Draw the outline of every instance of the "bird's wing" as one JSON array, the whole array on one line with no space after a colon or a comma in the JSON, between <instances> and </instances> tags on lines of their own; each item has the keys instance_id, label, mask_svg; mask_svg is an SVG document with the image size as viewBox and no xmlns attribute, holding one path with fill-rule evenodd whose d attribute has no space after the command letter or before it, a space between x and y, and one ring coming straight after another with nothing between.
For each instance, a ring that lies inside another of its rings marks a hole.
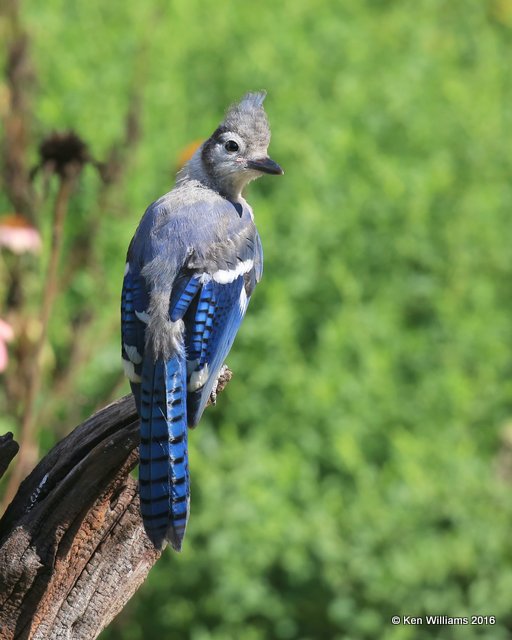
<instances>
[{"instance_id":1,"label":"bird's wing","mask_svg":"<svg viewBox=\"0 0 512 640\"><path fill-rule=\"evenodd\" d=\"M123 284L121 306L122 359L125 372L132 386L138 409L140 409L140 385L145 343L146 313L149 302L149 297L145 282L135 264L127 262Z\"/></svg>"},{"instance_id":2,"label":"bird's wing","mask_svg":"<svg viewBox=\"0 0 512 640\"><path fill-rule=\"evenodd\" d=\"M171 310L171 319L183 317L185 324L188 382L188 395L187 410L189 426L194 427L199 421L216 382L225 359L231 347L247 308L250 297L257 282L261 278L262 264L261 244L255 231L242 234L235 239L231 248L233 254L220 269L209 267L209 271L195 273L185 288L183 295ZM196 289L194 296L183 314L183 298L187 302L192 293Z\"/></svg>"}]
</instances>

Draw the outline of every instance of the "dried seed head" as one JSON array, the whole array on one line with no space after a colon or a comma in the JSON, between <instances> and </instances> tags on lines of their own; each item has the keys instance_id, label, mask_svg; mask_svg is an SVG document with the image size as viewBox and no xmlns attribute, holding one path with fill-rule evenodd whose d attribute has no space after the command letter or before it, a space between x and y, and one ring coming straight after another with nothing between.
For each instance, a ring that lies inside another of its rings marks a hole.
<instances>
[{"instance_id":1,"label":"dried seed head","mask_svg":"<svg viewBox=\"0 0 512 640\"><path fill-rule=\"evenodd\" d=\"M76 172L81 170L85 164L93 161L86 144L75 132L71 131L65 132L54 132L45 138L40 145L39 150L40 160L38 168L50 168L61 177L65 177L71 171Z\"/></svg>"}]
</instances>

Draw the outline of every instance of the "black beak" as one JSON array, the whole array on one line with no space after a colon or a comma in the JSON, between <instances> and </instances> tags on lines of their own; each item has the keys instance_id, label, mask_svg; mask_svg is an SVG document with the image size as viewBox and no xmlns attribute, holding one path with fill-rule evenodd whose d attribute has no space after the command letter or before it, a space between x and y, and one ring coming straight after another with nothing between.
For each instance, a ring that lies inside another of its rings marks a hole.
<instances>
[{"instance_id":1,"label":"black beak","mask_svg":"<svg viewBox=\"0 0 512 640\"><path fill-rule=\"evenodd\" d=\"M268 157L264 157L264 158L252 160L248 160L247 165L248 168L272 175L283 175L284 173L283 169L278 164Z\"/></svg>"}]
</instances>

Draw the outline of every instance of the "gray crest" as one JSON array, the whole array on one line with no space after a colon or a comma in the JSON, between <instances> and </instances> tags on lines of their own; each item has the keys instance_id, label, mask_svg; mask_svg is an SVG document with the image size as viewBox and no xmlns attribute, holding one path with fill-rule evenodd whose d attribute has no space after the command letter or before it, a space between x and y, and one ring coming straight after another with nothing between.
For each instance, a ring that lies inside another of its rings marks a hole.
<instances>
[{"instance_id":1,"label":"gray crest","mask_svg":"<svg viewBox=\"0 0 512 640\"><path fill-rule=\"evenodd\" d=\"M240 101L230 106L223 121L220 126L224 130L237 132L243 137L247 139L263 145L268 146L270 139L270 130L268 120L263 105L266 95L265 91L247 92Z\"/></svg>"}]
</instances>

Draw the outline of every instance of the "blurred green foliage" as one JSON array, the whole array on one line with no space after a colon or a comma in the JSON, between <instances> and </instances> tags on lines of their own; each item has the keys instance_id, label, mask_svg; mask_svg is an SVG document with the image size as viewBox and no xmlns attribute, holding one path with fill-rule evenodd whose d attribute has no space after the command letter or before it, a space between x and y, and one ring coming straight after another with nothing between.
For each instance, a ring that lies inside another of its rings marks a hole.
<instances>
[{"instance_id":1,"label":"blurred green foliage","mask_svg":"<svg viewBox=\"0 0 512 640\"><path fill-rule=\"evenodd\" d=\"M102 639L188 638L192 640L477 638L506 639L512 632L511 452L512 374L511 76L512 4L507 0L397 0L268 2L151 0L147 2L26 0L24 12L39 84L35 100L37 135L70 126L79 132L99 159L122 133L123 119L134 87L141 94L142 138L128 165L128 178L105 212L95 240L99 266L95 273L80 273L58 301L51 339L57 354L71 307L88 301L96 323L75 394L61 403L80 402L82 417L96 405L106 379L119 371L118 302L126 248L145 206L171 187L176 159L187 142L210 135L227 105L249 89L267 88L266 105L273 129L271 154L287 171L283 179L263 179L248 188L265 249L265 274L228 361L236 377L190 438L193 510L182 555L166 552L147 581ZM495 626L433 627L391 626L391 615L496 615ZM68 237L78 234L101 188L94 170L87 168L67 222ZM48 447L53 437L48 430L41 438Z\"/></svg>"}]
</instances>

